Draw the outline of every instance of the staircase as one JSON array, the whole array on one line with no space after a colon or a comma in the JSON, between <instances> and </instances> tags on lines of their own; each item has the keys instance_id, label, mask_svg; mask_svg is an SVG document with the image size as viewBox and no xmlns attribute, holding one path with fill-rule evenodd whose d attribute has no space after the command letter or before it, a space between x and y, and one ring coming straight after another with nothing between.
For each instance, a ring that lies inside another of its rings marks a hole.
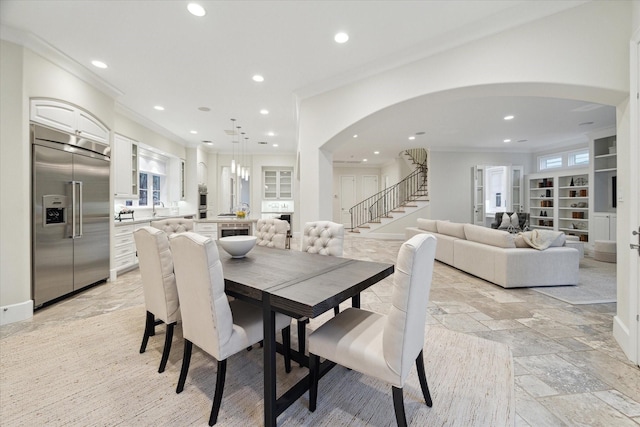
<instances>
[{"instance_id":1,"label":"staircase","mask_svg":"<svg viewBox=\"0 0 640 427\"><path fill-rule=\"evenodd\" d=\"M349 209L351 220L351 226L349 230L354 233L365 233L369 232L385 223L389 223L410 212L425 206L429 202L428 185L428 152L424 149L408 149L403 153L415 169L411 174L396 184L377 193L362 201Z\"/></svg>"}]
</instances>

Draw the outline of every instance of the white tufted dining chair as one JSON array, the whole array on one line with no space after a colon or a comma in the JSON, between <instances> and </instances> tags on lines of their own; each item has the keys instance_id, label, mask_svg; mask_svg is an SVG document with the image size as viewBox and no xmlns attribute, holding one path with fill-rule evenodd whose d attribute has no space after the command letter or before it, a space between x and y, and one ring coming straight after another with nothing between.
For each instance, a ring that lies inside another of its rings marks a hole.
<instances>
[{"instance_id":1,"label":"white tufted dining chair","mask_svg":"<svg viewBox=\"0 0 640 427\"><path fill-rule=\"evenodd\" d=\"M356 308L348 308L309 334L310 373L309 410L316 411L319 374L319 357L324 358L351 369L379 379L391 384L396 418L399 427L407 426L404 408L402 390L413 362L416 364L420 384L427 407L433 406L425 375L423 353L426 315L433 270L436 244L436 238L429 234L420 234L413 237L402 245L397 258L393 282L392 305L388 316Z\"/></svg>"},{"instance_id":2,"label":"white tufted dining chair","mask_svg":"<svg viewBox=\"0 0 640 427\"><path fill-rule=\"evenodd\" d=\"M289 223L286 221L278 219L259 219L256 224L256 230L255 234L257 238L256 245L261 246L284 249L286 248L287 232L289 228Z\"/></svg>"},{"instance_id":3,"label":"white tufted dining chair","mask_svg":"<svg viewBox=\"0 0 640 427\"><path fill-rule=\"evenodd\" d=\"M236 299L229 302L224 291L224 277L217 247L213 239L191 232L171 235L170 244L174 260L177 287L182 309L182 324L184 340L184 352L182 366L176 393L182 393L188 372L193 344L212 356L218 361L216 385L209 425L215 425L221 404L226 373L226 364L227 358L263 339L263 314L261 308ZM290 317L276 313L276 330L281 330L284 350L286 372L290 372Z\"/></svg>"},{"instance_id":4,"label":"white tufted dining chair","mask_svg":"<svg viewBox=\"0 0 640 427\"><path fill-rule=\"evenodd\" d=\"M301 251L315 254L342 257L343 253L344 233L344 225L329 221L315 221L305 223L301 245ZM297 320L298 346L298 352L304 356L306 343L306 334L305 325L309 322L309 318L304 317ZM337 316L340 307L336 306L333 311Z\"/></svg>"},{"instance_id":5,"label":"white tufted dining chair","mask_svg":"<svg viewBox=\"0 0 640 427\"><path fill-rule=\"evenodd\" d=\"M170 352L174 327L180 318L179 302L174 273L172 256L167 235L164 231L151 227L142 227L134 232L134 236L142 281L146 311L146 321L140 353L145 352L149 337L155 335L155 326L163 321L166 325L166 332L164 349L158 373L164 372Z\"/></svg>"},{"instance_id":6,"label":"white tufted dining chair","mask_svg":"<svg viewBox=\"0 0 640 427\"><path fill-rule=\"evenodd\" d=\"M189 231L193 231L194 227L194 222L192 219L178 218L169 218L167 219L152 221L150 225L155 228L161 229L170 236L176 233L181 233Z\"/></svg>"},{"instance_id":7,"label":"white tufted dining chair","mask_svg":"<svg viewBox=\"0 0 640 427\"><path fill-rule=\"evenodd\" d=\"M302 252L314 253L322 255L339 256L340 258L343 254L344 230L344 225L328 221L305 222L301 247Z\"/></svg>"}]
</instances>

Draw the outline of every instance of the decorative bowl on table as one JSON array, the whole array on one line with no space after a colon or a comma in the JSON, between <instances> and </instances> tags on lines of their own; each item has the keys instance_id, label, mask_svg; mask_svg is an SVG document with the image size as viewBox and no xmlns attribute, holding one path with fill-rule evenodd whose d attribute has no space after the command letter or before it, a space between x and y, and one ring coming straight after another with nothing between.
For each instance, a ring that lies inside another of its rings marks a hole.
<instances>
[{"instance_id":1,"label":"decorative bowl on table","mask_svg":"<svg viewBox=\"0 0 640 427\"><path fill-rule=\"evenodd\" d=\"M224 250L232 256L232 258L241 258L245 256L255 245L258 237L254 236L239 235L237 236L233 236L223 237L219 239L220 244Z\"/></svg>"}]
</instances>

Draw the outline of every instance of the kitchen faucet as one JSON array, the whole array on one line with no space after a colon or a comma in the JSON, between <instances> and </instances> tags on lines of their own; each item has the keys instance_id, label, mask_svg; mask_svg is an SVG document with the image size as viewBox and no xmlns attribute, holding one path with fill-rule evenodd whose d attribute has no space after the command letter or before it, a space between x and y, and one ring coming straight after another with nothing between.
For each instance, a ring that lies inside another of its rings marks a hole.
<instances>
[{"instance_id":1,"label":"kitchen faucet","mask_svg":"<svg viewBox=\"0 0 640 427\"><path fill-rule=\"evenodd\" d=\"M163 202L159 201L158 202L154 202L152 205L152 217L156 217L157 213L156 208L156 206L160 205L164 208L165 207Z\"/></svg>"}]
</instances>

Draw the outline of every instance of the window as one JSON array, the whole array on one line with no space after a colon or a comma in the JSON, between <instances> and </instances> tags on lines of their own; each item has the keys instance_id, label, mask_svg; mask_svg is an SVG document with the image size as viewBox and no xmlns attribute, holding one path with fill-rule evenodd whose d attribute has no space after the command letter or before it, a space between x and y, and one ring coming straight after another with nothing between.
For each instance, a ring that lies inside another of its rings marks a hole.
<instances>
[{"instance_id":1,"label":"window","mask_svg":"<svg viewBox=\"0 0 640 427\"><path fill-rule=\"evenodd\" d=\"M145 172L141 172L140 175L139 206L152 206L158 204L161 200L162 180L161 176ZM149 204L149 194L152 198L153 204Z\"/></svg>"},{"instance_id":2,"label":"window","mask_svg":"<svg viewBox=\"0 0 640 427\"><path fill-rule=\"evenodd\" d=\"M554 154L552 155L539 157L539 166L540 170L543 170L555 168L559 168L563 166L563 156L560 154Z\"/></svg>"},{"instance_id":3,"label":"window","mask_svg":"<svg viewBox=\"0 0 640 427\"><path fill-rule=\"evenodd\" d=\"M583 150L576 151L568 153L568 166L585 166L589 165L589 152L588 148Z\"/></svg>"},{"instance_id":4,"label":"window","mask_svg":"<svg viewBox=\"0 0 640 427\"><path fill-rule=\"evenodd\" d=\"M156 153L146 150L141 150L140 155L139 192L139 196L138 205L150 207L167 200L166 174L168 159Z\"/></svg>"}]
</instances>

